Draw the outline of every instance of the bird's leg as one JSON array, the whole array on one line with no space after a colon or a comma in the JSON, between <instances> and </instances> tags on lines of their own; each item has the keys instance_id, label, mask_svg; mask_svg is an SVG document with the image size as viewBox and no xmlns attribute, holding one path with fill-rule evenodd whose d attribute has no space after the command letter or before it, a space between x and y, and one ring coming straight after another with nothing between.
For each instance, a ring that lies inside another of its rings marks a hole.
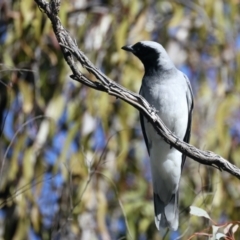
<instances>
[{"instance_id":1,"label":"bird's leg","mask_svg":"<svg viewBox=\"0 0 240 240\"><path fill-rule=\"evenodd\" d=\"M159 112L152 104L151 107L150 111L151 115L153 114L157 114Z\"/></svg>"},{"instance_id":2,"label":"bird's leg","mask_svg":"<svg viewBox=\"0 0 240 240\"><path fill-rule=\"evenodd\" d=\"M153 119L154 117L155 121L157 117L156 118L156 114L159 112L154 106L150 106L152 107L149 109L149 112ZM149 123L149 120L148 121Z\"/></svg>"}]
</instances>

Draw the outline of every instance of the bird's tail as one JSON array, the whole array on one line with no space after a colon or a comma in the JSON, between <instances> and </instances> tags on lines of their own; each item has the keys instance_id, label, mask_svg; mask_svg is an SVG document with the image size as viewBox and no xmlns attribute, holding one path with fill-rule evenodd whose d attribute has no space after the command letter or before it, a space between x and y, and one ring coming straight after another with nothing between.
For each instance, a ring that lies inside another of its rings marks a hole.
<instances>
[{"instance_id":1,"label":"bird's tail","mask_svg":"<svg viewBox=\"0 0 240 240\"><path fill-rule=\"evenodd\" d=\"M161 228L168 228L168 227L173 230L177 230L178 226L178 192L174 194L173 194L170 201L167 205L163 203L163 202L158 195L154 193L154 200L155 218L155 223L158 230Z\"/></svg>"}]
</instances>

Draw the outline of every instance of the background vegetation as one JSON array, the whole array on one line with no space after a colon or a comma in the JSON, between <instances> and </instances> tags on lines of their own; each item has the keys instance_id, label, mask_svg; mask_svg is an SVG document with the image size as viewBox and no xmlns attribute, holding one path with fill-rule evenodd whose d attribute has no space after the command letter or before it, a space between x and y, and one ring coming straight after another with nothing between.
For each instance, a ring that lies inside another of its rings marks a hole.
<instances>
[{"instance_id":1,"label":"background vegetation","mask_svg":"<svg viewBox=\"0 0 240 240\"><path fill-rule=\"evenodd\" d=\"M59 46L55 38L50 22L38 8L33 0L1 0L0 5L0 69L0 117L1 131L0 152L1 156L0 187L0 239L140 239L161 239L154 224L151 180L149 161L140 128L137 111L123 102L107 95L88 88L70 79L70 71L63 59ZM130 90L138 93L143 73L143 67L137 59L121 50L121 46L143 40L153 40L161 43L166 49L178 68L188 76L193 88L195 99L191 143L199 148L214 151L240 167L240 66L240 20L238 0L197 0L146 1L106 0L93 1L81 0L62 0L60 17L63 24L77 41L79 46L97 67L112 79ZM183 233L185 239L209 226L209 221L189 216L189 206L193 205L205 209L217 223L222 223L240 220L240 181L226 173L206 167L188 159L185 164L181 182L180 199L180 231L168 233L167 239L175 239Z\"/></svg>"}]
</instances>

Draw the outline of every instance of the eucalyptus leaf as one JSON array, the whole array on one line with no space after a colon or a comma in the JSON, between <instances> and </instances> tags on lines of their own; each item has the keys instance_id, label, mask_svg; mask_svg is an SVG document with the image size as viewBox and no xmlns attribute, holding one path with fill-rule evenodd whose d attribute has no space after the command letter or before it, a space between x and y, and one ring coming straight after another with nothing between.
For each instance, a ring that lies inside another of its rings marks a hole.
<instances>
[{"instance_id":1,"label":"eucalyptus leaf","mask_svg":"<svg viewBox=\"0 0 240 240\"><path fill-rule=\"evenodd\" d=\"M190 214L195 215L193 216L204 217L210 219L211 219L207 212L204 210L200 208L194 206L190 206Z\"/></svg>"}]
</instances>

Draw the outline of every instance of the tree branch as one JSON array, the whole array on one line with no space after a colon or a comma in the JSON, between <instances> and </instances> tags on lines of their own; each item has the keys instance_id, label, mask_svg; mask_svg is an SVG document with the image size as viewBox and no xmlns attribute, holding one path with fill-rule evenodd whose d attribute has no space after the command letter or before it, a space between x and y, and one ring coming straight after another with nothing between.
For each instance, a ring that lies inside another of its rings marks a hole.
<instances>
[{"instance_id":1,"label":"tree branch","mask_svg":"<svg viewBox=\"0 0 240 240\"><path fill-rule=\"evenodd\" d=\"M72 71L71 78L94 89L105 92L111 95L121 99L140 111L152 124L160 136L162 136L166 142L189 157L202 164L211 166L227 172L240 179L240 169L235 166L222 157L210 151L202 151L191 145L184 142L176 137L165 125L158 115L155 109L141 96L126 89L120 85L114 82L97 69L78 47L76 43L62 25L60 20L57 15L60 7L60 0L51 0L49 3L44 0L34 0L40 8L48 17L51 20L54 32L61 47L62 52L65 59ZM77 67L74 58L86 69L96 77L97 81L92 81L82 74Z\"/></svg>"}]
</instances>

